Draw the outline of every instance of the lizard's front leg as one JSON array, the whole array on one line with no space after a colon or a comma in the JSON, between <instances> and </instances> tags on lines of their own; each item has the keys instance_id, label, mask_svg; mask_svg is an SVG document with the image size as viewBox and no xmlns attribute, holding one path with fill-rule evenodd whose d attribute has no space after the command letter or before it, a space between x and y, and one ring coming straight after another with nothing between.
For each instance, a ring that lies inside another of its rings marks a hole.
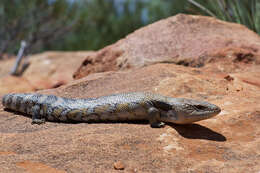
<instances>
[{"instance_id":1,"label":"lizard's front leg","mask_svg":"<svg viewBox=\"0 0 260 173\"><path fill-rule=\"evenodd\" d=\"M157 108L153 107L152 107L148 109L148 117L150 125L152 128L159 128L164 127L165 123L161 122L160 119L160 112Z\"/></svg>"}]
</instances>

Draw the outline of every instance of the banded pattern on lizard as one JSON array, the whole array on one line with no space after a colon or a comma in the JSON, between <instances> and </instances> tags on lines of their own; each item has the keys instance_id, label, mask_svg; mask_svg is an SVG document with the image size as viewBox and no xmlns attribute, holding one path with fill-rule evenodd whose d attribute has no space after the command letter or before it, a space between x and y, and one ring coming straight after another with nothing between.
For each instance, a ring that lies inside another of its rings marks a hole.
<instances>
[{"instance_id":1,"label":"banded pattern on lizard","mask_svg":"<svg viewBox=\"0 0 260 173\"><path fill-rule=\"evenodd\" d=\"M153 127L160 127L164 126L164 122L167 122L179 124L186 124L210 118L218 114L222 110L217 106L207 102L181 98L175 98L163 96L158 94L142 92L135 92L131 93L126 93L110 95L97 98L81 99L64 98L52 95L44 95L35 93L29 94L8 94L3 97L2 104L9 109L27 114L32 116L32 124L40 124L45 122L45 119L49 121L72 122L93 122L116 121L143 120L148 120L152 128Z\"/></svg>"}]
</instances>

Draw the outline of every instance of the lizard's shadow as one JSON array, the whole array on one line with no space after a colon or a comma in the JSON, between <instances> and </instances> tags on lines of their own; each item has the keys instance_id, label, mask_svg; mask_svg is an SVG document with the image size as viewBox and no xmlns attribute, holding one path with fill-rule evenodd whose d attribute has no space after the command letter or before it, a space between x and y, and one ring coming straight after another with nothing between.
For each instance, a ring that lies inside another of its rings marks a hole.
<instances>
[{"instance_id":1,"label":"lizard's shadow","mask_svg":"<svg viewBox=\"0 0 260 173\"><path fill-rule=\"evenodd\" d=\"M169 124L167 122L167 126L168 125L176 130L179 134L185 138L192 139L202 139L215 141L222 142L226 141L226 137L221 134L210 129L201 125L197 124L189 124L185 125Z\"/></svg>"}]
</instances>

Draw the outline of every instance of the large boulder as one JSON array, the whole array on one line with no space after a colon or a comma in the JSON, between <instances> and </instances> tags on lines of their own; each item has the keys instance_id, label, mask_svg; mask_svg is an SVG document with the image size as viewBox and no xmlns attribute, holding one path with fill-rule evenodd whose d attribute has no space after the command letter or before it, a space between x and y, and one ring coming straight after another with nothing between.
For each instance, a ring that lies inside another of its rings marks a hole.
<instances>
[{"instance_id":1,"label":"large boulder","mask_svg":"<svg viewBox=\"0 0 260 173\"><path fill-rule=\"evenodd\" d=\"M180 14L175 16L156 22L140 29L130 34L125 38L96 52L86 57L78 70L74 74L74 78L79 79L91 73L121 70L129 68L134 68L141 67L160 62L169 63L173 63L187 66L200 67L210 62L215 60L219 57L218 55L232 51L242 58L244 57L251 58L252 61L259 61L260 54L259 51L259 47L260 37L255 33L244 26L239 24L225 22L211 17L197 16Z\"/></svg>"}]
</instances>

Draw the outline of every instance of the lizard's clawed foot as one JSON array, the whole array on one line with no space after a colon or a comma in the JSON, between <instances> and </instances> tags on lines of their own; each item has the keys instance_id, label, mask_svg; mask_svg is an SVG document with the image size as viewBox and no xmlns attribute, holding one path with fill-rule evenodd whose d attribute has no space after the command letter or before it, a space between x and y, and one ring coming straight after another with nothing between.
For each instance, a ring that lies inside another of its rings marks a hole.
<instances>
[{"instance_id":1,"label":"lizard's clawed foot","mask_svg":"<svg viewBox=\"0 0 260 173\"><path fill-rule=\"evenodd\" d=\"M37 125L44 124L45 123L45 119L33 119L31 123L32 125L35 124L39 124Z\"/></svg>"},{"instance_id":2,"label":"lizard's clawed foot","mask_svg":"<svg viewBox=\"0 0 260 173\"><path fill-rule=\"evenodd\" d=\"M153 128L161 128L165 126L165 123L161 122L155 122L157 123L152 123L151 126Z\"/></svg>"}]
</instances>

